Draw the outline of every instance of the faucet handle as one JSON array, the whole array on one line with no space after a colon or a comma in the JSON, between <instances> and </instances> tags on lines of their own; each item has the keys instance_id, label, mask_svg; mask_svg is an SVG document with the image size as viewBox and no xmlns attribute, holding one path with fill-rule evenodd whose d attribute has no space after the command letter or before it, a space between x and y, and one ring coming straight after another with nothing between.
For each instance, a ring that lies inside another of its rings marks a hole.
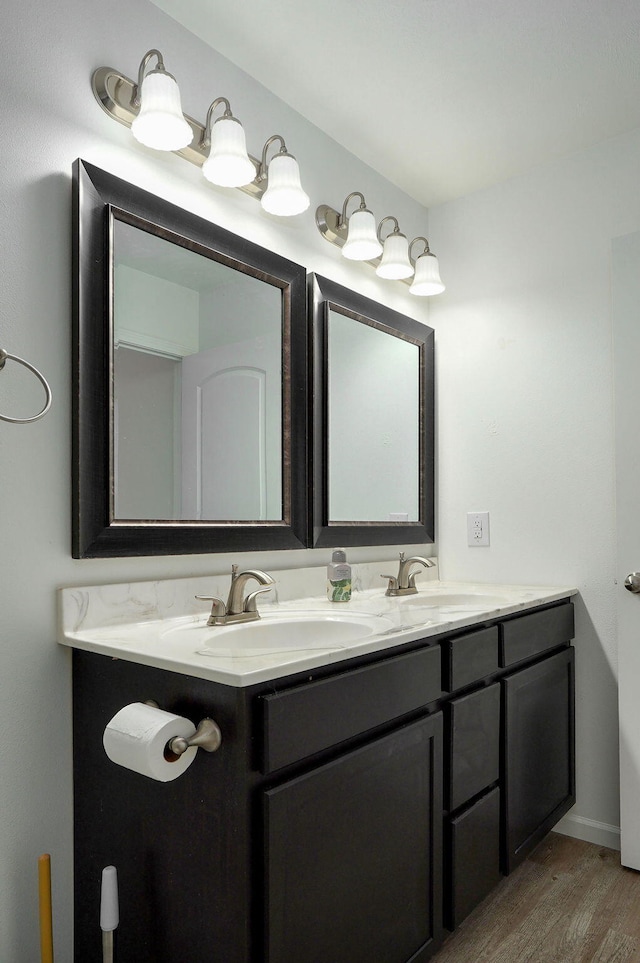
<instances>
[{"instance_id":1,"label":"faucet handle","mask_svg":"<svg viewBox=\"0 0 640 963\"><path fill-rule=\"evenodd\" d=\"M209 597L196 595L195 598L199 600L208 601L212 602L212 607L210 616L207 624L210 625L215 624L215 620L222 618L226 615L226 605L224 601L217 597Z\"/></svg>"},{"instance_id":2,"label":"faucet handle","mask_svg":"<svg viewBox=\"0 0 640 963\"><path fill-rule=\"evenodd\" d=\"M396 576L381 574L382 578L388 579L388 585L386 594L390 595L397 592L398 588L398 580Z\"/></svg>"},{"instance_id":3,"label":"faucet handle","mask_svg":"<svg viewBox=\"0 0 640 963\"><path fill-rule=\"evenodd\" d=\"M215 604L213 606L214 608L219 607L214 603L218 603L224 610L225 604L223 600L217 597L203 596L197 595L194 596L197 600L210 601Z\"/></svg>"},{"instance_id":4,"label":"faucet handle","mask_svg":"<svg viewBox=\"0 0 640 963\"><path fill-rule=\"evenodd\" d=\"M243 607L243 612L257 612L257 595L271 591L272 587L271 585L257 589L246 596Z\"/></svg>"}]
</instances>

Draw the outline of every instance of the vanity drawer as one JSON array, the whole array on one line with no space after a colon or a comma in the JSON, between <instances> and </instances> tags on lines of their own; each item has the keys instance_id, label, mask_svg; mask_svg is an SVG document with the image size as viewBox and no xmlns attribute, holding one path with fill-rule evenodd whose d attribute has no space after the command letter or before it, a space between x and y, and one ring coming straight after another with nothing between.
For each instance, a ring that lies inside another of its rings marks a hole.
<instances>
[{"instance_id":1,"label":"vanity drawer","mask_svg":"<svg viewBox=\"0 0 640 963\"><path fill-rule=\"evenodd\" d=\"M268 773L307 757L435 701L441 696L441 658L439 646L417 650L365 667L261 697L263 725L262 773Z\"/></svg>"},{"instance_id":2,"label":"vanity drawer","mask_svg":"<svg viewBox=\"0 0 640 963\"><path fill-rule=\"evenodd\" d=\"M446 803L449 810L454 810L499 779L500 725L500 683L495 683L488 687L456 699L446 706L448 745L448 776L446 788Z\"/></svg>"},{"instance_id":3,"label":"vanity drawer","mask_svg":"<svg viewBox=\"0 0 640 963\"><path fill-rule=\"evenodd\" d=\"M500 627L500 666L506 667L571 641L574 635L574 605L569 602L552 608L521 616L503 623Z\"/></svg>"},{"instance_id":4,"label":"vanity drawer","mask_svg":"<svg viewBox=\"0 0 640 963\"><path fill-rule=\"evenodd\" d=\"M443 643L443 661L444 687L449 691L454 691L495 673L498 668L498 650L499 646L498 627L495 626L468 633L453 639L447 640Z\"/></svg>"},{"instance_id":5,"label":"vanity drawer","mask_svg":"<svg viewBox=\"0 0 640 963\"><path fill-rule=\"evenodd\" d=\"M488 894L501 879L500 864L500 792L496 787L462 813L450 820L446 835L447 857L447 889L445 901L445 925L451 930L455 929Z\"/></svg>"}]
</instances>

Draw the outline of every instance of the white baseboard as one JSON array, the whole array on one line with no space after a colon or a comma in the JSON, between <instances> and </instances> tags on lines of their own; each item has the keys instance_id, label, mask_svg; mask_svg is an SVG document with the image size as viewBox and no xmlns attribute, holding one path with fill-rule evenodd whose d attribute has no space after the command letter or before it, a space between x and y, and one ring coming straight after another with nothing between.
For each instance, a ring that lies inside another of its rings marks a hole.
<instances>
[{"instance_id":1,"label":"white baseboard","mask_svg":"<svg viewBox=\"0 0 640 963\"><path fill-rule=\"evenodd\" d=\"M554 831L568 836L590 842L594 844L620 851L620 828L616 826L607 824L576 815L569 814L563 817L554 828Z\"/></svg>"}]
</instances>

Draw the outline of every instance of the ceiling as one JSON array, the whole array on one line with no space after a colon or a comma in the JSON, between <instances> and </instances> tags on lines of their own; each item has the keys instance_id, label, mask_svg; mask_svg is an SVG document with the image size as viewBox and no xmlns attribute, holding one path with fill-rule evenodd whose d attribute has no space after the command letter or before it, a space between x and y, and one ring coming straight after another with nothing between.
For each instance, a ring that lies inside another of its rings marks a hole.
<instances>
[{"instance_id":1,"label":"ceiling","mask_svg":"<svg viewBox=\"0 0 640 963\"><path fill-rule=\"evenodd\" d=\"M426 207L490 186L560 156L640 126L640 0L365 0L152 0L161 8Z\"/></svg>"}]
</instances>

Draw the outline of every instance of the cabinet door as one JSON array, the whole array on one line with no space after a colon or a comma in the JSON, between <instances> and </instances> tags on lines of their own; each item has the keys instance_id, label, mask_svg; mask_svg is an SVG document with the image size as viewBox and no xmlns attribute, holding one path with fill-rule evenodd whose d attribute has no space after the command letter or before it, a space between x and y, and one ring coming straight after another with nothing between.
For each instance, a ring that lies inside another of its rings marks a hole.
<instances>
[{"instance_id":1,"label":"cabinet door","mask_svg":"<svg viewBox=\"0 0 640 963\"><path fill-rule=\"evenodd\" d=\"M432 955L441 940L442 782L442 715L438 713L395 731L264 794L265 820L266 962L273 963L421 963Z\"/></svg>"},{"instance_id":2,"label":"cabinet door","mask_svg":"<svg viewBox=\"0 0 640 963\"><path fill-rule=\"evenodd\" d=\"M499 843L500 837L500 792L497 786L447 823L445 844L446 858L445 877L446 881L445 922L449 929L454 930L501 880Z\"/></svg>"},{"instance_id":3,"label":"cabinet door","mask_svg":"<svg viewBox=\"0 0 640 963\"><path fill-rule=\"evenodd\" d=\"M504 760L505 838L504 871L511 872L575 802L574 743L574 649L568 648L503 680L504 708Z\"/></svg>"}]
</instances>

